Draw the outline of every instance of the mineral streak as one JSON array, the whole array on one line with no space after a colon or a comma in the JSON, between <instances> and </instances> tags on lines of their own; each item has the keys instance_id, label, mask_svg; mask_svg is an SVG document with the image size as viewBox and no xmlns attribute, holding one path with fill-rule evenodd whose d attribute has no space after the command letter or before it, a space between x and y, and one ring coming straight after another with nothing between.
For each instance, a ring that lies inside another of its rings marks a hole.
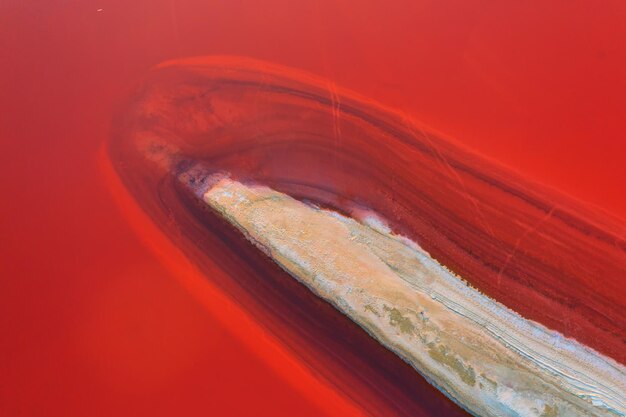
<instances>
[{"instance_id":1,"label":"mineral streak","mask_svg":"<svg viewBox=\"0 0 626 417\"><path fill-rule=\"evenodd\" d=\"M202 198L210 207L239 230L255 245L291 275L365 329L369 334L410 364L434 385L474 415L495 416L613 416L626 414L626 370L623 366L583 345L537 323L526 319L471 287L440 264L414 242L391 232L374 213L365 214L358 220L304 203L266 187L241 183L225 177L214 180Z\"/></svg>"}]
</instances>

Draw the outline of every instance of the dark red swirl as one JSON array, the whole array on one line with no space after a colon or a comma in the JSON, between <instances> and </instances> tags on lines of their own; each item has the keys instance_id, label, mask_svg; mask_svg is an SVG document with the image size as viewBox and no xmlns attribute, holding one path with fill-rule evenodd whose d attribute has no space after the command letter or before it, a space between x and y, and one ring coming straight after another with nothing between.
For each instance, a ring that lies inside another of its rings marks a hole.
<instances>
[{"instance_id":1,"label":"dark red swirl","mask_svg":"<svg viewBox=\"0 0 626 417\"><path fill-rule=\"evenodd\" d=\"M206 174L225 170L238 180L259 182L301 199L348 213L358 209L374 210L388 220L393 230L416 241L434 257L477 288L523 315L573 338L626 364L626 245L624 224L487 162L402 115L311 76L289 69L242 58L203 58L163 64L148 76L116 121L109 152L115 168L130 192L169 237L212 279L210 262L217 262L227 278L215 279L218 285L331 382L376 414L421 415L464 414L418 374L367 336L361 329L295 282L229 226L204 209L180 175L200 166Z\"/></svg>"}]
</instances>

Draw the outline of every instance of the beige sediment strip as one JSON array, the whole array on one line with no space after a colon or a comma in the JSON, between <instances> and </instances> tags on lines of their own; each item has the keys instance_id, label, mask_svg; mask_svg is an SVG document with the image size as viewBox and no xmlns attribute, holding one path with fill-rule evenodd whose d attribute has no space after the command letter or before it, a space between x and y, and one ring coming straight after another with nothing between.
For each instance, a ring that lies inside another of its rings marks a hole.
<instances>
[{"instance_id":1,"label":"beige sediment strip","mask_svg":"<svg viewBox=\"0 0 626 417\"><path fill-rule=\"evenodd\" d=\"M623 366L583 345L522 317L467 285L462 279L452 274L413 242L393 234L373 215L364 216L360 221L308 205L266 187L248 185L224 178L215 183L203 196L207 204L236 227L253 243L290 274L364 328L369 334L409 363L449 397L477 416L613 416L626 414L626 371Z\"/></svg>"}]
</instances>

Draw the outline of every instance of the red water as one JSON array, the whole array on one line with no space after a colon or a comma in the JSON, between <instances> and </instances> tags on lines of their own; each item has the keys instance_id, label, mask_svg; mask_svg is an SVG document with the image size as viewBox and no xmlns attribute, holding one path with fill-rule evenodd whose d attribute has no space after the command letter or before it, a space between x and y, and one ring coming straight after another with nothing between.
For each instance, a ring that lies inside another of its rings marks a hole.
<instances>
[{"instance_id":1,"label":"red water","mask_svg":"<svg viewBox=\"0 0 626 417\"><path fill-rule=\"evenodd\" d=\"M96 162L99 145L107 138L111 116L131 86L152 66L166 59L194 55L228 54L249 56L308 70L406 112L471 147L534 178L626 219L623 124L626 119L626 5L622 2L552 2L531 7L512 1L381 2L199 1L61 1L35 2L5 0L0 7L0 136L2 143L0 189L0 415L155 415L267 416L357 414L358 408L329 408L337 400L330 386L317 397L304 394L296 378L306 374L278 347L257 349L188 292L169 268L135 234L106 189Z\"/></svg>"}]
</instances>

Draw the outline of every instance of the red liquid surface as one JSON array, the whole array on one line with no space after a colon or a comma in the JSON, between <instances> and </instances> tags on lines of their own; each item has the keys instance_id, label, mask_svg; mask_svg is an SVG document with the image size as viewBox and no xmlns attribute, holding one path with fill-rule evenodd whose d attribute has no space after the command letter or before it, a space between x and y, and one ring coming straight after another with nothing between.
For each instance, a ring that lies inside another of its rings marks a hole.
<instances>
[{"instance_id":1,"label":"red liquid surface","mask_svg":"<svg viewBox=\"0 0 626 417\"><path fill-rule=\"evenodd\" d=\"M4 2L0 7L0 138L2 142L0 188L0 415L213 415L217 416L280 415L357 415L360 408L328 387L315 397L303 393L301 378L315 378L299 368L297 357L273 347L260 351L240 337L242 320L219 318L180 282L185 271L169 265L135 233L105 185L97 161L100 144L108 138L111 118L131 87L152 66L167 59L197 55L226 54L250 56L310 71L405 112L474 149L533 178L626 219L623 121L626 117L626 6L620 2L554 2L549 5L522 6L512 1L382 2L134 1L97 1ZM262 327L252 333L263 338Z\"/></svg>"}]
</instances>

